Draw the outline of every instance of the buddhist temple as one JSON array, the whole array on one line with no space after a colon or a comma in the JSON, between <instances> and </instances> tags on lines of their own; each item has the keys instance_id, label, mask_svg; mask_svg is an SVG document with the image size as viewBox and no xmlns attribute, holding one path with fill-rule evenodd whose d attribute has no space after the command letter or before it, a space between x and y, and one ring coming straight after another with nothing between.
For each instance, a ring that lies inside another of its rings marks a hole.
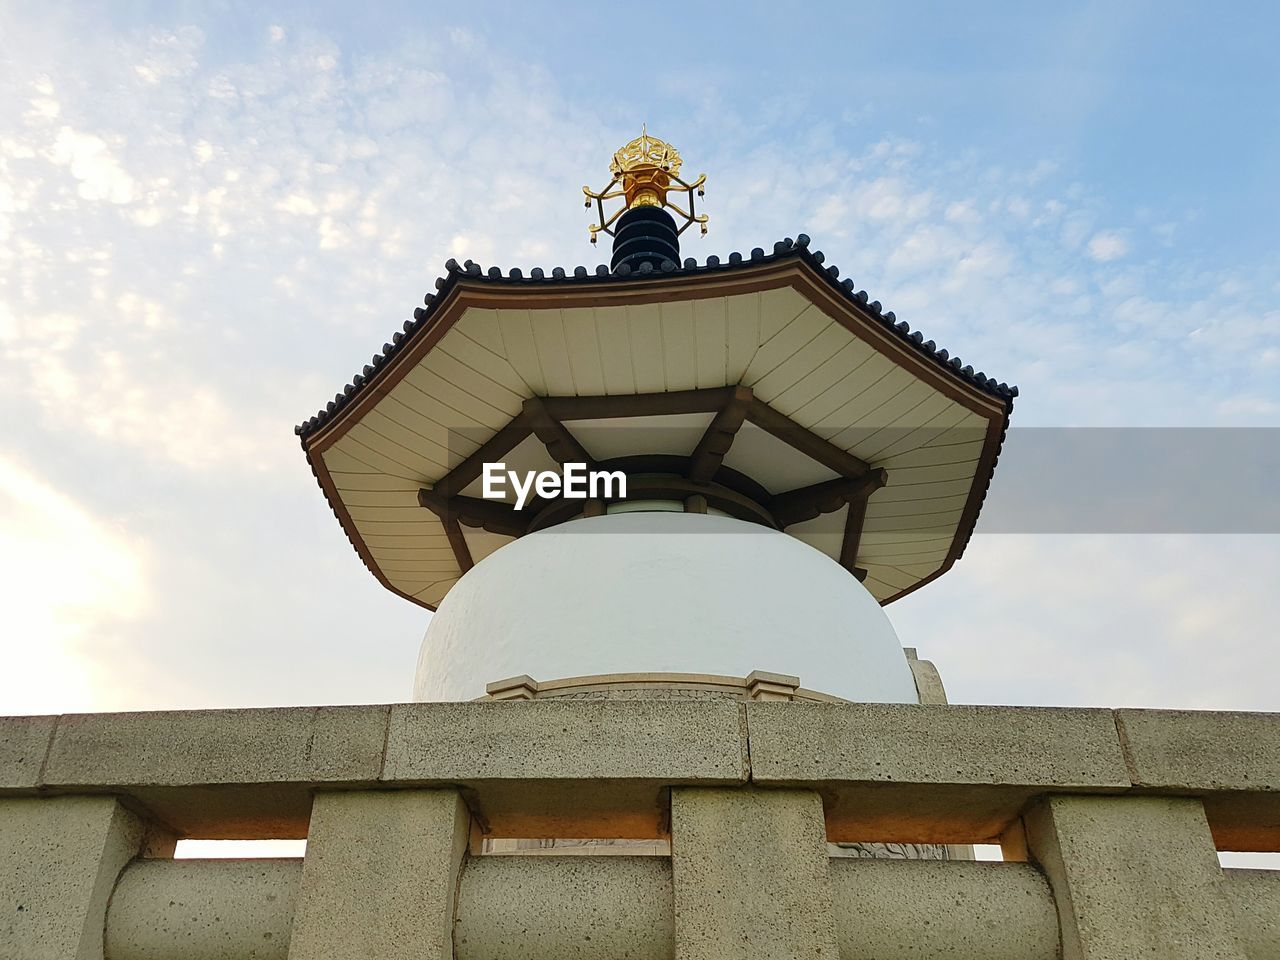
<instances>
[{"instance_id":1,"label":"buddhist temple","mask_svg":"<svg viewBox=\"0 0 1280 960\"><path fill-rule=\"evenodd\" d=\"M450 261L421 308L297 434L320 489L366 572L428 620L417 665L404 664L404 703L0 718L0 960L1190 960L1280 959L1280 872L1222 868L1219 851L1280 851L1280 715L948 704L939 671L902 642L890 621L893 603L965 562L1019 392L933 343L830 264L804 233L723 258L687 256L690 238L715 229L704 176L688 177L678 149L642 128L584 193L588 239L613 243L602 266L495 266ZM223 860L174 858L179 839L306 840L305 856Z\"/></svg>"},{"instance_id":2,"label":"buddhist temple","mask_svg":"<svg viewBox=\"0 0 1280 960\"><path fill-rule=\"evenodd\" d=\"M415 316L324 410L298 428L309 462L349 540L373 576L398 595L435 611L420 663L416 694L427 700L483 697L489 683L522 675L555 682L576 676L745 675L755 670L798 676L806 688L854 700L911 702L916 698L905 656L880 608L938 578L960 558L976 523L1017 393L925 339L827 262L804 234L726 258L680 259L681 234L709 219L695 210L706 177L683 181L678 150L646 133L615 153L605 190L583 189L598 213L589 235L614 238L609 267L506 269L453 261ZM522 507L481 497L483 464L500 462L514 471L544 471L571 462L626 475L627 496L590 500L539 497Z\"/></svg>"}]
</instances>

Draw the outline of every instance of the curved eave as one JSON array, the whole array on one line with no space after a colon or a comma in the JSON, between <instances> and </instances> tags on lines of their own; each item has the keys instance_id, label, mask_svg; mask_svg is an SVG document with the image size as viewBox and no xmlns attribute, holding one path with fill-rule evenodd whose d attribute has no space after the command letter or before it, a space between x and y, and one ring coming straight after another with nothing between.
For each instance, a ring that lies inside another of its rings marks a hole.
<instances>
[{"instance_id":1,"label":"curved eave","mask_svg":"<svg viewBox=\"0 0 1280 960\"><path fill-rule=\"evenodd\" d=\"M434 610L435 602L416 596L391 581L367 545L320 455L354 426L418 364L470 308L544 310L673 303L791 287L889 360L986 419L987 425L982 451L950 549L938 569L882 599L887 604L937 578L960 558L972 534L995 467L1017 390L978 373L903 324L823 263L822 254L808 251L806 237L798 243L782 241L770 256L757 249L748 260L733 254L725 265L712 258L702 266L688 260L683 268L626 275L592 274L579 267L572 276L557 268L549 277L536 268L527 279L517 269L504 277L496 268L484 273L477 265L449 263L449 273L437 283L437 291L371 363L326 408L297 429L311 467L343 529L367 567L392 592Z\"/></svg>"},{"instance_id":2,"label":"curved eave","mask_svg":"<svg viewBox=\"0 0 1280 960\"><path fill-rule=\"evenodd\" d=\"M910 348L933 361L951 377L1006 402L1010 412L1019 388L989 378L908 326L847 278L841 279L838 267L825 265L825 255L808 249L809 238L802 233L797 241L786 239L775 243L772 255L756 247L748 258L734 252L723 262L713 255L700 265L691 258L669 271L645 270L633 273L625 268L613 275L604 264L591 271L579 265L570 272L556 266L548 276L542 268L533 268L527 278L519 267L504 274L496 267L484 268L470 260L461 265L451 258L446 264L446 275L435 281L436 293L424 296L424 307L415 308L413 320L408 321L326 406L294 429L304 439L320 430L376 381L379 371L434 326L460 284L477 284L484 288L522 288L591 290L591 295L620 294L618 302L644 303L659 299L661 295L642 293L647 285L667 286L672 280L737 276L758 272L762 266L797 261L809 267L815 277L827 285L833 295L846 301L849 307L872 323L884 327Z\"/></svg>"}]
</instances>

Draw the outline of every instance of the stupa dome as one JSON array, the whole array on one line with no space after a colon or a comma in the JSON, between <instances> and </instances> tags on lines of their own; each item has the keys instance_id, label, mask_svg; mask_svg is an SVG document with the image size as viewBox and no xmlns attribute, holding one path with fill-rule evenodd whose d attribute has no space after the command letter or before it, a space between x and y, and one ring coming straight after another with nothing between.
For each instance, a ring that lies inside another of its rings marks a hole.
<instances>
[{"instance_id":1,"label":"stupa dome","mask_svg":"<svg viewBox=\"0 0 1280 960\"><path fill-rule=\"evenodd\" d=\"M756 670L798 676L803 687L854 701L915 702L918 698L906 656L882 607L853 575L819 550L773 529L725 516L686 513L624 512L570 521L515 540L480 561L458 581L435 612L424 639L414 687L415 700L471 700L485 695L487 683L524 674L539 680L618 673L672 673L744 676Z\"/></svg>"}]
</instances>

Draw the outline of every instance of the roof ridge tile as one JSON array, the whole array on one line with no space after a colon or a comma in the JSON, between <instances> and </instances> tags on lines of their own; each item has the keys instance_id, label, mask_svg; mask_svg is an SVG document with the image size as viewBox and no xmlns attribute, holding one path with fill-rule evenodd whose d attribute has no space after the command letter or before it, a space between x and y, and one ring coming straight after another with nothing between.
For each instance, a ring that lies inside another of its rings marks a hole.
<instances>
[{"instance_id":1,"label":"roof ridge tile","mask_svg":"<svg viewBox=\"0 0 1280 960\"><path fill-rule=\"evenodd\" d=\"M666 259L657 269L645 262L637 271L624 264L612 273L607 265L601 264L592 269L582 265L574 267L569 277L565 268L553 267L550 277L542 267L533 267L527 279L519 267L512 267L504 278L501 268L494 266L484 270L470 258L461 266L454 257L445 262L445 275L434 280L435 293L427 293L423 299L424 306L415 308L412 319L404 321L401 332L395 333L379 354L317 414L294 428L301 438L328 422L434 314L448 292L462 277L480 279L486 282L592 282L632 277L649 278L659 275L690 274L740 266L747 260L741 252L734 251L724 260L712 253L700 266L695 258L687 258L681 263ZM788 237L774 243L770 255L760 247L753 248L749 255L751 265L792 256L806 261L849 301L899 334L905 341L960 377L1003 399L1010 410L1019 390L973 369L918 331L912 331L906 322L898 321L893 311L884 311L880 302L871 299L865 290L856 289L852 278L840 278L840 270L834 265L824 266L826 257L821 251L808 249L812 238L801 232L794 240Z\"/></svg>"}]
</instances>

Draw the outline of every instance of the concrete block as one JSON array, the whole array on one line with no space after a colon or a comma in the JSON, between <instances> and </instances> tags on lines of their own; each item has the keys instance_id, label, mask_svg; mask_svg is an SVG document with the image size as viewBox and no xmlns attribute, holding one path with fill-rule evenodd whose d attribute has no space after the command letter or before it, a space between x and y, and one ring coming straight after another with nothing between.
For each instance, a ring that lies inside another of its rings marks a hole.
<instances>
[{"instance_id":1,"label":"concrete block","mask_svg":"<svg viewBox=\"0 0 1280 960\"><path fill-rule=\"evenodd\" d=\"M756 670L747 675L744 679L748 699L756 701L793 701L800 687L800 679L795 676Z\"/></svg>"},{"instance_id":2,"label":"concrete block","mask_svg":"<svg viewBox=\"0 0 1280 960\"><path fill-rule=\"evenodd\" d=\"M1044 870L1054 892L1062 933L1063 960L1131 960L1148 957L1163 960L1244 960L1245 955L1236 935L1235 919L1200 801L1193 798L1052 796L1035 805L1024 818L1030 852Z\"/></svg>"},{"instance_id":3,"label":"concrete block","mask_svg":"<svg viewBox=\"0 0 1280 960\"><path fill-rule=\"evenodd\" d=\"M538 682L527 675L518 676L493 682L486 685L486 693L492 700L529 700L534 699L538 691Z\"/></svg>"},{"instance_id":4,"label":"concrete block","mask_svg":"<svg viewBox=\"0 0 1280 960\"><path fill-rule=\"evenodd\" d=\"M0 717L0 790L9 791L33 790L38 786L41 772L58 718L57 716Z\"/></svg>"},{"instance_id":5,"label":"concrete block","mask_svg":"<svg viewBox=\"0 0 1280 960\"><path fill-rule=\"evenodd\" d=\"M333 783L356 786L376 783L380 769L389 707L373 706L68 715L60 719L45 769L44 785L55 790L128 793L179 835L220 838L305 838L312 788Z\"/></svg>"},{"instance_id":6,"label":"concrete block","mask_svg":"<svg viewBox=\"0 0 1280 960\"><path fill-rule=\"evenodd\" d=\"M461 878L455 939L457 960L671 960L673 953L672 863L668 857L619 856L485 856L467 860Z\"/></svg>"},{"instance_id":7,"label":"concrete block","mask_svg":"<svg viewBox=\"0 0 1280 960\"><path fill-rule=\"evenodd\" d=\"M947 704L948 700L940 674L935 665L930 661L918 659L916 648L905 648L905 652L913 677L920 704Z\"/></svg>"},{"instance_id":8,"label":"concrete block","mask_svg":"<svg viewBox=\"0 0 1280 960\"><path fill-rule=\"evenodd\" d=\"M1280 714L1270 713L1141 710L1123 709L1114 711L1136 786L1203 790L1280 791Z\"/></svg>"},{"instance_id":9,"label":"concrete block","mask_svg":"<svg viewBox=\"0 0 1280 960\"><path fill-rule=\"evenodd\" d=\"M461 785L469 789L469 801L491 835L518 837L552 836L578 838L653 837L663 835L666 805L662 793L671 784L740 784L748 778L742 704L728 701L669 702L659 701L534 701L408 704L392 706L383 779L388 783L423 785Z\"/></svg>"},{"instance_id":10,"label":"concrete block","mask_svg":"<svg viewBox=\"0 0 1280 960\"><path fill-rule=\"evenodd\" d=\"M13 798L0 800L0 957L18 960L102 960L104 923L108 900L121 870L136 854L145 836L142 824L111 797L62 797L58 798Z\"/></svg>"},{"instance_id":11,"label":"concrete block","mask_svg":"<svg viewBox=\"0 0 1280 960\"><path fill-rule=\"evenodd\" d=\"M316 796L288 960L451 960L457 877L467 848L470 818L457 790L407 790L320 793Z\"/></svg>"},{"instance_id":12,"label":"concrete block","mask_svg":"<svg viewBox=\"0 0 1280 960\"><path fill-rule=\"evenodd\" d=\"M106 960L171 960L180 955L183 960L227 960L252 957L256 960L286 960L302 867L302 859L263 859L259 860L137 860L125 869L112 895L106 923Z\"/></svg>"},{"instance_id":13,"label":"concrete block","mask_svg":"<svg viewBox=\"0 0 1280 960\"><path fill-rule=\"evenodd\" d=\"M955 783L1122 788L1131 785L1111 714L1108 710L950 705L747 703L753 779L759 783L834 780L888 783Z\"/></svg>"},{"instance_id":14,"label":"concrete block","mask_svg":"<svg viewBox=\"0 0 1280 960\"><path fill-rule=\"evenodd\" d=\"M1185 793L1204 793L1205 809L1216 842L1221 850L1280 851L1280 713L1135 710L1114 711L1134 783L1143 789Z\"/></svg>"},{"instance_id":15,"label":"concrete block","mask_svg":"<svg viewBox=\"0 0 1280 960\"><path fill-rule=\"evenodd\" d=\"M1226 891L1235 915L1237 935L1250 960L1280 957L1280 870L1265 870L1228 869L1223 871Z\"/></svg>"},{"instance_id":16,"label":"concrete block","mask_svg":"<svg viewBox=\"0 0 1280 960\"><path fill-rule=\"evenodd\" d=\"M1130 782L1111 713L1105 710L941 705L746 703L753 782L760 784L819 787L826 799L829 840L840 841L969 843L998 837L1032 797L1051 789L1079 792L1128 790Z\"/></svg>"},{"instance_id":17,"label":"concrete block","mask_svg":"<svg viewBox=\"0 0 1280 960\"><path fill-rule=\"evenodd\" d=\"M813 791L704 788L677 788L672 791L671 806L676 960L835 960L838 956L821 800Z\"/></svg>"},{"instance_id":18,"label":"concrete block","mask_svg":"<svg viewBox=\"0 0 1280 960\"><path fill-rule=\"evenodd\" d=\"M616 701L425 703L395 705L391 708L384 781L520 779L659 779L682 783L737 783L746 778L741 703L713 701L679 703L659 700Z\"/></svg>"},{"instance_id":19,"label":"concrete block","mask_svg":"<svg viewBox=\"0 0 1280 960\"><path fill-rule=\"evenodd\" d=\"M830 865L840 960L953 960L976 957L985 960L1059 960L1058 920L1049 886L1036 868L1021 864L905 860L834 859Z\"/></svg>"},{"instance_id":20,"label":"concrete block","mask_svg":"<svg viewBox=\"0 0 1280 960\"><path fill-rule=\"evenodd\" d=\"M388 706L357 706L69 715L62 717L50 753L44 781L50 786L78 786L87 784L190 785L236 783L377 781L388 712Z\"/></svg>"}]
</instances>

